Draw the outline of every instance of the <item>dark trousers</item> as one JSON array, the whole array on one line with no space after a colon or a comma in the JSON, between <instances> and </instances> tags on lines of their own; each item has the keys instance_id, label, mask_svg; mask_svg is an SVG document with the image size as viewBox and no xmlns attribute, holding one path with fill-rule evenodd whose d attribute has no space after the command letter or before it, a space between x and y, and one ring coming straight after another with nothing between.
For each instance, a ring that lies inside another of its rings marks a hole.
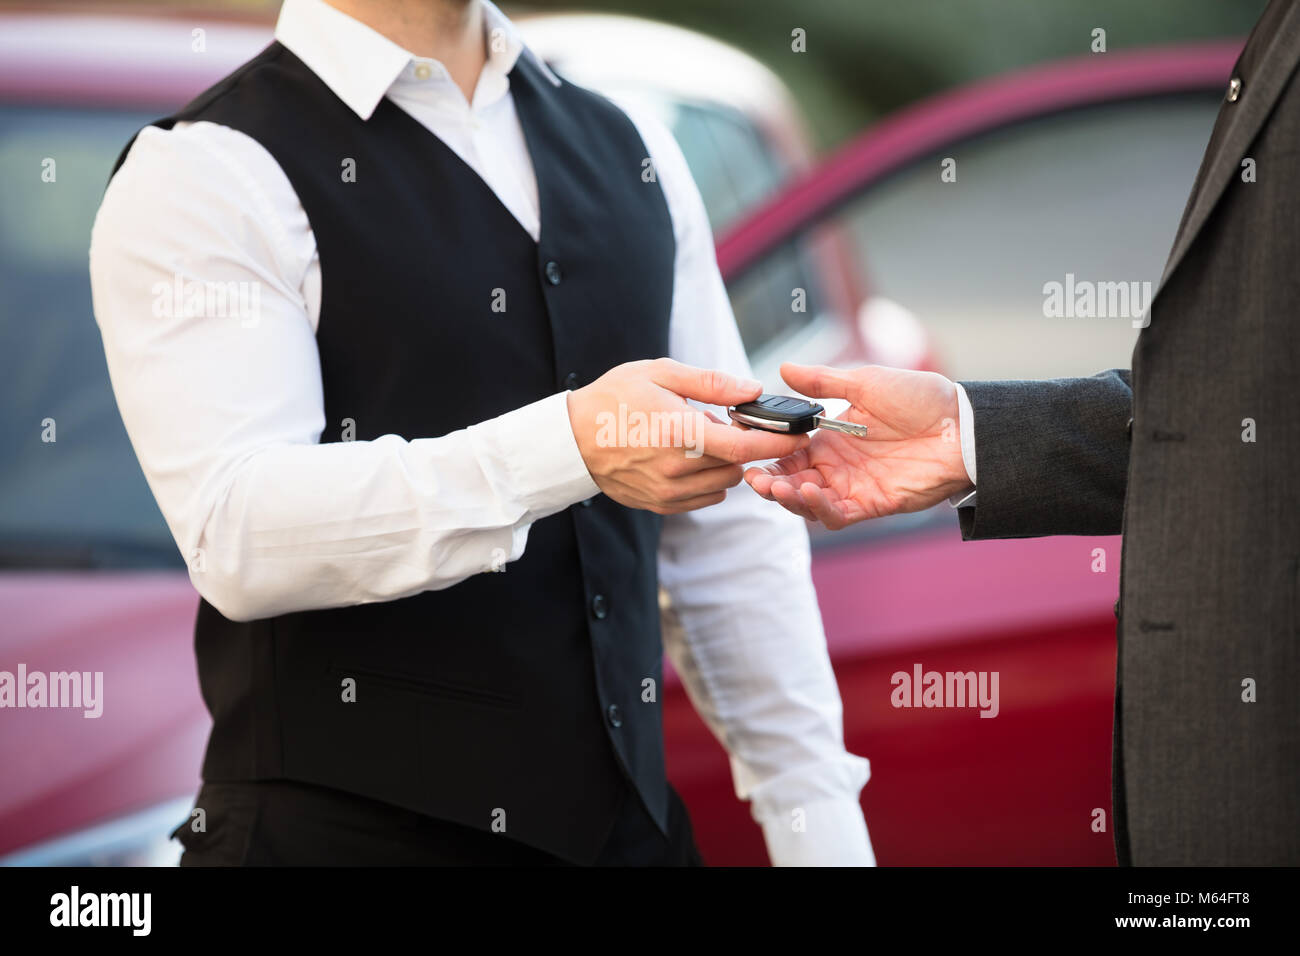
<instances>
[{"instance_id":1,"label":"dark trousers","mask_svg":"<svg viewBox=\"0 0 1300 956\"><path fill-rule=\"evenodd\" d=\"M510 865L533 866L566 865L566 861L500 834L463 826L341 791L289 781L204 783L194 805L203 810L203 830L197 830L194 816L171 833L184 847L180 866L413 866ZM596 866L680 866L703 865L695 844L687 810L671 786L668 836L662 834L631 787L625 785L622 806Z\"/></svg>"}]
</instances>

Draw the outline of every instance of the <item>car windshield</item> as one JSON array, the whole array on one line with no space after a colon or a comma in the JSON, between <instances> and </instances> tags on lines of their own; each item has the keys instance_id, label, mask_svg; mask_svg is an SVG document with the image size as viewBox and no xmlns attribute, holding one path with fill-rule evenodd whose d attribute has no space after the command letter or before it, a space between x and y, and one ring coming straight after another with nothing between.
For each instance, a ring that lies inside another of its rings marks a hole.
<instances>
[{"instance_id":1,"label":"car windshield","mask_svg":"<svg viewBox=\"0 0 1300 956\"><path fill-rule=\"evenodd\" d=\"M0 380L0 434L5 459L0 474L0 566L12 568L107 567L184 567L135 458L112 395L98 330L92 314L87 255L90 230L113 161L132 134L155 116L131 112L0 106L0 349L6 369Z\"/></svg>"}]
</instances>

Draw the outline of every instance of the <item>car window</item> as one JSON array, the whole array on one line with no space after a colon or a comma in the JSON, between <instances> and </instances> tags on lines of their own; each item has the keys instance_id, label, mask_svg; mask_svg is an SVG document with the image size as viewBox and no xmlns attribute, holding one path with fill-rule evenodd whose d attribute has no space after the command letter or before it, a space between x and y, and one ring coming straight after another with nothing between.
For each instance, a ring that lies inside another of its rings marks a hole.
<instances>
[{"instance_id":1,"label":"car window","mask_svg":"<svg viewBox=\"0 0 1300 956\"><path fill-rule=\"evenodd\" d=\"M0 439L5 450L0 479L0 564L9 567L135 567L182 566L178 553L139 468L115 405L91 305L87 254L91 225L113 162L132 133L155 117L127 112L0 106L0 337L6 372L0 379Z\"/></svg>"},{"instance_id":2,"label":"car window","mask_svg":"<svg viewBox=\"0 0 1300 956\"><path fill-rule=\"evenodd\" d=\"M715 232L721 231L774 193L788 175L788 171L751 122L742 113L716 106L675 102L670 126L704 199L711 225Z\"/></svg>"},{"instance_id":3,"label":"car window","mask_svg":"<svg viewBox=\"0 0 1300 956\"><path fill-rule=\"evenodd\" d=\"M951 377L996 379L1080 376L1113 367L1127 367L1146 303L1155 291L1221 99L1219 93L1159 97L1064 112L1011 126L947 148L888 178L846 206L838 215L854 238L857 255L878 293L903 305L923 323L935 343L940 365ZM940 177L947 158L957 179L947 183Z\"/></svg>"},{"instance_id":4,"label":"car window","mask_svg":"<svg viewBox=\"0 0 1300 956\"><path fill-rule=\"evenodd\" d=\"M715 235L720 233L776 193L792 172L751 122L740 112L713 105L675 102L668 122L699 188ZM810 258L807 242L799 241L774 254L749 286L732 296L732 304L747 352L756 363L762 363L764 350L806 326L827 311L827 296L815 263ZM799 309L792 308L792 289L804 289Z\"/></svg>"}]
</instances>

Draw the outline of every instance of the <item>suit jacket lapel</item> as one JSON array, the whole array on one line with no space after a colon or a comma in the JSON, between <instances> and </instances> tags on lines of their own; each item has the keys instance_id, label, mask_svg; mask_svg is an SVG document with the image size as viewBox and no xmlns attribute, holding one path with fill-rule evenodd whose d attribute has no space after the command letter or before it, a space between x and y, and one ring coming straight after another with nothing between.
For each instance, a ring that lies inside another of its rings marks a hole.
<instances>
[{"instance_id":1,"label":"suit jacket lapel","mask_svg":"<svg viewBox=\"0 0 1300 956\"><path fill-rule=\"evenodd\" d=\"M1241 95L1237 102L1223 104L1221 121L1228 123L1218 149L1205 155L1197 180L1199 188L1194 192L1184 216L1160 282L1162 289L1179 264L1233 177L1240 172L1240 164L1300 59L1300 4L1285 0L1273 0L1288 3L1289 8L1282 17L1252 76L1244 77Z\"/></svg>"}]
</instances>

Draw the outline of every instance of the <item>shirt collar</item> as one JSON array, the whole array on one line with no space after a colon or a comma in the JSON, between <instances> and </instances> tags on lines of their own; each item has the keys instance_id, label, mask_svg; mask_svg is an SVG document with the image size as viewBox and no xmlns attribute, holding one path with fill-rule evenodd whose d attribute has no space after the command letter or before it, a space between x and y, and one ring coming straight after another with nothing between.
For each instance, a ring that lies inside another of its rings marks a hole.
<instances>
[{"instance_id":1,"label":"shirt collar","mask_svg":"<svg viewBox=\"0 0 1300 956\"><path fill-rule=\"evenodd\" d=\"M285 0L275 29L275 38L308 66L344 103L364 120L368 120L380 102L416 57L368 26L320 0ZM504 76L509 73L521 55L527 55L553 85L560 86L560 80L522 41L515 27L491 0L480 0L483 6L489 64Z\"/></svg>"}]
</instances>

